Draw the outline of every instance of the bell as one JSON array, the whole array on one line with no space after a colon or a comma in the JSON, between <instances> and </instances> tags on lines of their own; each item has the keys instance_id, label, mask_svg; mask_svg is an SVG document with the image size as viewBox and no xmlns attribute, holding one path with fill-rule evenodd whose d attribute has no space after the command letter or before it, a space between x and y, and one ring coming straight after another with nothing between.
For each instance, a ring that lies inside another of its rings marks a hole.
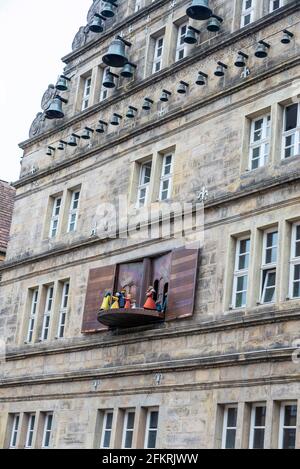
<instances>
[{"instance_id":1,"label":"bell","mask_svg":"<svg viewBox=\"0 0 300 469\"><path fill-rule=\"evenodd\" d=\"M263 41L260 41L258 45L255 53L255 57L260 58L266 58L268 55L268 50L270 47L270 45Z\"/></svg>"},{"instance_id":2,"label":"bell","mask_svg":"<svg viewBox=\"0 0 300 469\"><path fill-rule=\"evenodd\" d=\"M137 66L131 63L129 61L123 68L120 74L122 77L127 78L132 78L134 75L136 67Z\"/></svg>"},{"instance_id":3,"label":"bell","mask_svg":"<svg viewBox=\"0 0 300 469\"><path fill-rule=\"evenodd\" d=\"M144 102L142 108L142 109L146 111L150 111L152 106L153 102L150 98L144 98Z\"/></svg>"},{"instance_id":4,"label":"bell","mask_svg":"<svg viewBox=\"0 0 300 469\"><path fill-rule=\"evenodd\" d=\"M126 117L130 119L134 119L136 115L137 110L138 109L132 106L129 106L126 116Z\"/></svg>"},{"instance_id":5,"label":"bell","mask_svg":"<svg viewBox=\"0 0 300 469\"><path fill-rule=\"evenodd\" d=\"M116 6L117 6L115 3L106 1L107 2L104 2L101 12L101 16L102 15L107 18L111 18L115 16Z\"/></svg>"},{"instance_id":6,"label":"bell","mask_svg":"<svg viewBox=\"0 0 300 469\"><path fill-rule=\"evenodd\" d=\"M114 113L110 123L112 124L110 125L116 126L120 125L120 119L122 119L122 116L116 113Z\"/></svg>"},{"instance_id":7,"label":"bell","mask_svg":"<svg viewBox=\"0 0 300 469\"><path fill-rule=\"evenodd\" d=\"M212 10L209 7L209 0L193 0L191 6L187 8L186 13L190 18L197 20L206 20L210 18L212 14Z\"/></svg>"},{"instance_id":8,"label":"bell","mask_svg":"<svg viewBox=\"0 0 300 469\"><path fill-rule=\"evenodd\" d=\"M77 140L77 138L81 138L75 134L72 134L69 139L68 141L68 145L72 147L76 147L78 145Z\"/></svg>"},{"instance_id":9,"label":"bell","mask_svg":"<svg viewBox=\"0 0 300 469\"><path fill-rule=\"evenodd\" d=\"M195 28L189 26L187 32L185 36L184 41L187 44L195 44L198 42L197 38L197 34L201 33L200 32L200 31L195 29Z\"/></svg>"},{"instance_id":10,"label":"bell","mask_svg":"<svg viewBox=\"0 0 300 469\"><path fill-rule=\"evenodd\" d=\"M118 76L109 71L107 71L105 75L105 77L103 81L103 87L110 89L115 88L116 86L115 82L115 78L118 77Z\"/></svg>"},{"instance_id":11,"label":"bell","mask_svg":"<svg viewBox=\"0 0 300 469\"><path fill-rule=\"evenodd\" d=\"M287 30L284 30L283 32L283 36L281 40L281 43L284 44L290 44L291 40L294 36L294 34Z\"/></svg>"},{"instance_id":12,"label":"bell","mask_svg":"<svg viewBox=\"0 0 300 469\"><path fill-rule=\"evenodd\" d=\"M195 83L200 86L205 86L207 84L207 80L208 76L202 72L199 72L198 75L198 77Z\"/></svg>"},{"instance_id":13,"label":"bell","mask_svg":"<svg viewBox=\"0 0 300 469\"><path fill-rule=\"evenodd\" d=\"M235 61L234 65L239 68L245 68L247 64L246 62L249 57L248 55L243 52L239 51L237 57L236 61Z\"/></svg>"},{"instance_id":14,"label":"bell","mask_svg":"<svg viewBox=\"0 0 300 469\"><path fill-rule=\"evenodd\" d=\"M180 94L185 94L187 93L187 89L189 85L189 84L183 81L180 81L180 83L178 87L177 92Z\"/></svg>"},{"instance_id":15,"label":"bell","mask_svg":"<svg viewBox=\"0 0 300 469\"><path fill-rule=\"evenodd\" d=\"M48 156L52 156L55 151L55 148L51 146L48 146L48 148L46 154Z\"/></svg>"},{"instance_id":16,"label":"bell","mask_svg":"<svg viewBox=\"0 0 300 469\"><path fill-rule=\"evenodd\" d=\"M101 134L105 133L106 129L108 124L105 122L101 120L100 120L98 125L96 129L96 132Z\"/></svg>"},{"instance_id":17,"label":"bell","mask_svg":"<svg viewBox=\"0 0 300 469\"><path fill-rule=\"evenodd\" d=\"M55 96L52 100L49 107L45 112L46 117L49 119L60 119L65 117L63 110L62 112L62 107L63 99L59 96Z\"/></svg>"},{"instance_id":18,"label":"bell","mask_svg":"<svg viewBox=\"0 0 300 469\"><path fill-rule=\"evenodd\" d=\"M65 149L65 145L68 144L64 141L60 141L58 147L56 148L60 151L63 151Z\"/></svg>"},{"instance_id":19,"label":"bell","mask_svg":"<svg viewBox=\"0 0 300 469\"><path fill-rule=\"evenodd\" d=\"M96 33L100 33L104 31L104 23L105 17L103 17L100 15L96 13L93 18L92 22L89 26L89 31Z\"/></svg>"},{"instance_id":20,"label":"bell","mask_svg":"<svg viewBox=\"0 0 300 469\"><path fill-rule=\"evenodd\" d=\"M91 134L93 131L94 130L88 127L85 127L85 129L81 137L82 139L86 140L90 140L91 138Z\"/></svg>"},{"instance_id":21,"label":"bell","mask_svg":"<svg viewBox=\"0 0 300 469\"><path fill-rule=\"evenodd\" d=\"M67 82L71 80L69 79L63 75L61 75L58 79L57 83L56 84L56 89L63 92L66 91L68 91L68 84Z\"/></svg>"},{"instance_id":22,"label":"bell","mask_svg":"<svg viewBox=\"0 0 300 469\"><path fill-rule=\"evenodd\" d=\"M169 101L169 97L171 94L169 91L165 90L163 90L160 99L161 102L167 102Z\"/></svg>"},{"instance_id":23,"label":"bell","mask_svg":"<svg viewBox=\"0 0 300 469\"><path fill-rule=\"evenodd\" d=\"M112 41L112 42L107 53L103 57L103 62L108 66L119 68L121 68L125 66L128 62L128 60L125 54L125 45L126 45L124 41L118 38L117 38Z\"/></svg>"},{"instance_id":24,"label":"bell","mask_svg":"<svg viewBox=\"0 0 300 469\"><path fill-rule=\"evenodd\" d=\"M223 19L215 15L212 15L210 19L208 20L207 29L210 32L219 32L221 28L221 24L223 21Z\"/></svg>"},{"instance_id":25,"label":"bell","mask_svg":"<svg viewBox=\"0 0 300 469\"><path fill-rule=\"evenodd\" d=\"M221 62L218 62L218 65L216 70L214 74L215 76L220 77L224 77L225 75L225 71L227 68L227 66Z\"/></svg>"}]
</instances>

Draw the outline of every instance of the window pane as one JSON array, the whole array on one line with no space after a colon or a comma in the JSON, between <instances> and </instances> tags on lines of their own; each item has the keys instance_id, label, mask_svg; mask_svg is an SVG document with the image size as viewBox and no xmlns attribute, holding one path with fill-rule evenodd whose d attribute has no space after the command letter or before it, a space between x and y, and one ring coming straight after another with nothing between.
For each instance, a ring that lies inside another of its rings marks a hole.
<instances>
[{"instance_id":1,"label":"window pane","mask_svg":"<svg viewBox=\"0 0 300 469\"><path fill-rule=\"evenodd\" d=\"M133 429L134 427L135 414L134 412L130 412L129 414L128 412L127 428L128 429Z\"/></svg>"},{"instance_id":2,"label":"window pane","mask_svg":"<svg viewBox=\"0 0 300 469\"><path fill-rule=\"evenodd\" d=\"M298 105L298 104L294 104L286 108L286 124L285 131L288 131L296 128L297 126Z\"/></svg>"},{"instance_id":3,"label":"window pane","mask_svg":"<svg viewBox=\"0 0 300 469\"><path fill-rule=\"evenodd\" d=\"M285 406L285 412L284 425L287 426L296 426L297 422L297 407L296 405L292 405L290 406Z\"/></svg>"},{"instance_id":4,"label":"window pane","mask_svg":"<svg viewBox=\"0 0 300 469\"><path fill-rule=\"evenodd\" d=\"M133 432L131 431L127 431L126 433L125 444L125 448L131 448L132 446L133 436Z\"/></svg>"},{"instance_id":5,"label":"window pane","mask_svg":"<svg viewBox=\"0 0 300 469\"><path fill-rule=\"evenodd\" d=\"M229 408L228 411L227 427L236 427L237 421L237 408Z\"/></svg>"},{"instance_id":6,"label":"window pane","mask_svg":"<svg viewBox=\"0 0 300 469\"><path fill-rule=\"evenodd\" d=\"M255 418L255 426L258 427L264 427L266 422L266 407L256 407Z\"/></svg>"},{"instance_id":7,"label":"window pane","mask_svg":"<svg viewBox=\"0 0 300 469\"><path fill-rule=\"evenodd\" d=\"M296 429L284 429L283 436L283 449L295 449L296 439Z\"/></svg>"},{"instance_id":8,"label":"window pane","mask_svg":"<svg viewBox=\"0 0 300 469\"><path fill-rule=\"evenodd\" d=\"M156 448L157 431L155 430L150 430L148 434L148 437L147 448Z\"/></svg>"},{"instance_id":9,"label":"window pane","mask_svg":"<svg viewBox=\"0 0 300 469\"><path fill-rule=\"evenodd\" d=\"M253 449L264 449L265 430L263 429L255 429L254 434Z\"/></svg>"},{"instance_id":10,"label":"window pane","mask_svg":"<svg viewBox=\"0 0 300 469\"><path fill-rule=\"evenodd\" d=\"M107 413L106 425L106 429L112 429L113 413L109 413L108 415Z\"/></svg>"},{"instance_id":11,"label":"window pane","mask_svg":"<svg viewBox=\"0 0 300 469\"><path fill-rule=\"evenodd\" d=\"M109 448L110 447L111 433L110 431L105 431L103 443L103 447L105 448Z\"/></svg>"},{"instance_id":12,"label":"window pane","mask_svg":"<svg viewBox=\"0 0 300 469\"><path fill-rule=\"evenodd\" d=\"M158 413L156 410L155 412L151 412L150 421L150 428L154 429L158 427Z\"/></svg>"},{"instance_id":13,"label":"window pane","mask_svg":"<svg viewBox=\"0 0 300 469\"><path fill-rule=\"evenodd\" d=\"M235 449L235 448L236 430L234 429L229 429L231 430L227 430L226 441L226 449Z\"/></svg>"}]
</instances>

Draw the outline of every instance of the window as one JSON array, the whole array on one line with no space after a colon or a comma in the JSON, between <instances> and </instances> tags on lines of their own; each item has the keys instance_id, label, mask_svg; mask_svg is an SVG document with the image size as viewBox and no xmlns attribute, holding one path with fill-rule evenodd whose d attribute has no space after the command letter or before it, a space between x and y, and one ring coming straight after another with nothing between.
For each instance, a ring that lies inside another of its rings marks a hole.
<instances>
[{"instance_id":1,"label":"window","mask_svg":"<svg viewBox=\"0 0 300 469\"><path fill-rule=\"evenodd\" d=\"M300 105L298 102L297 104L293 104L285 108L284 128L283 141L283 158L288 158L300 154Z\"/></svg>"},{"instance_id":2,"label":"window","mask_svg":"<svg viewBox=\"0 0 300 469\"><path fill-rule=\"evenodd\" d=\"M53 204L53 208L50 226L50 230L49 237L54 239L57 235L59 221L59 217L61 208L62 199L61 197L57 197L56 199L55 197Z\"/></svg>"},{"instance_id":3,"label":"window","mask_svg":"<svg viewBox=\"0 0 300 469\"><path fill-rule=\"evenodd\" d=\"M178 61L182 59L186 56L186 45L184 41L187 32L187 28L188 24L186 23L184 24L179 26L178 29L177 43L176 52L176 56L175 61Z\"/></svg>"},{"instance_id":4,"label":"window","mask_svg":"<svg viewBox=\"0 0 300 469\"><path fill-rule=\"evenodd\" d=\"M244 27L248 25L254 21L255 7L255 0L242 0L242 8L241 23L241 27Z\"/></svg>"},{"instance_id":5,"label":"window","mask_svg":"<svg viewBox=\"0 0 300 469\"><path fill-rule=\"evenodd\" d=\"M145 442L145 446L144 444L145 449L155 449L156 447L157 438L158 426L158 422L159 412L156 410L148 410L147 416L146 429Z\"/></svg>"},{"instance_id":6,"label":"window","mask_svg":"<svg viewBox=\"0 0 300 469\"><path fill-rule=\"evenodd\" d=\"M290 271L290 298L300 298L300 223L295 223L292 228L292 237L291 250Z\"/></svg>"},{"instance_id":7,"label":"window","mask_svg":"<svg viewBox=\"0 0 300 469\"><path fill-rule=\"evenodd\" d=\"M223 430L222 449L235 449L236 440L237 424L237 418L238 410L237 406L226 406L224 412L224 421Z\"/></svg>"},{"instance_id":8,"label":"window","mask_svg":"<svg viewBox=\"0 0 300 469\"><path fill-rule=\"evenodd\" d=\"M276 285L276 272L277 262L278 240L278 232L279 231L275 230L264 232L263 249L262 274L262 294L261 303L274 303L275 299Z\"/></svg>"},{"instance_id":9,"label":"window","mask_svg":"<svg viewBox=\"0 0 300 469\"><path fill-rule=\"evenodd\" d=\"M154 53L153 68L152 73L155 73L161 70L162 66L162 62L164 45L164 36L161 36L155 40L155 48Z\"/></svg>"},{"instance_id":10,"label":"window","mask_svg":"<svg viewBox=\"0 0 300 469\"><path fill-rule=\"evenodd\" d=\"M252 121L251 128L250 156L250 169L254 170L267 164L269 158L270 146L270 139L271 119L271 115L266 115Z\"/></svg>"},{"instance_id":11,"label":"window","mask_svg":"<svg viewBox=\"0 0 300 469\"><path fill-rule=\"evenodd\" d=\"M109 67L107 67L102 69L102 80L100 94L100 102L108 98L108 88L104 87L103 84L107 74L109 70Z\"/></svg>"},{"instance_id":12,"label":"window","mask_svg":"<svg viewBox=\"0 0 300 469\"><path fill-rule=\"evenodd\" d=\"M45 415L44 430L43 435L42 448L49 448L51 444L51 440L53 423L53 413L51 412L50 414L50 412L46 414Z\"/></svg>"},{"instance_id":13,"label":"window","mask_svg":"<svg viewBox=\"0 0 300 469\"><path fill-rule=\"evenodd\" d=\"M173 160L173 156L174 155L170 154L169 155L165 155L163 158L162 171L160 187L160 194L159 198L162 202L171 198L172 186L172 182Z\"/></svg>"},{"instance_id":14,"label":"window","mask_svg":"<svg viewBox=\"0 0 300 469\"><path fill-rule=\"evenodd\" d=\"M122 446L123 449L128 449L132 448L135 418L135 412L131 410L129 410L125 412L123 433Z\"/></svg>"},{"instance_id":15,"label":"window","mask_svg":"<svg viewBox=\"0 0 300 469\"><path fill-rule=\"evenodd\" d=\"M49 286L47 289L46 301L44 314L42 330L42 334L41 338L42 342L47 340L49 336L50 324L53 301L54 287L55 286Z\"/></svg>"},{"instance_id":16,"label":"window","mask_svg":"<svg viewBox=\"0 0 300 469\"><path fill-rule=\"evenodd\" d=\"M295 449L296 443L297 421L297 402L292 402L290 403L284 403L281 405L280 418L279 446L280 449Z\"/></svg>"},{"instance_id":17,"label":"window","mask_svg":"<svg viewBox=\"0 0 300 469\"><path fill-rule=\"evenodd\" d=\"M250 441L249 445L250 449L264 449L265 443L266 418L266 406L262 404L254 404L252 407L251 418Z\"/></svg>"},{"instance_id":18,"label":"window","mask_svg":"<svg viewBox=\"0 0 300 469\"><path fill-rule=\"evenodd\" d=\"M59 319L57 337L59 338L63 338L65 333L66 320L68 307L70 285L68 281L63 284L62 296L60 312Z\"/></svg>"},{"instance_id":19,"label":"window","mask_svg":"<svg viewBox=\"0 0 300 469\"><path fill-rule=\"evenodd\" d=\"M25 447L28 448L32 448L33 444L33 438L34 434L35 424L36 417L34 413L29 415L27 431Z\"/></svg>"},{"instance_id":20,"label":"window","mask_svg":"<svg viewBox=\"0 0 300 469\"><path fill-rule=\"evenodd\" d=\"M75 232L77 227L77 223L78 213L80 194L80 191L73 191L71 200L69 218L68 228L68 232Z\"/></svg>"},{"instance_id":21,"label":"window","mask_svg":"<svg viewBox=\"0 0 300 469\"><path fill-rule=\"evenodd\" d=\"M138 191L138 207L142 207L146 205L148 197L152 168L152 163L151 161L141 165L140 171L140 175Z\"/></svg>"},{"instance_id":22,"label":"window","mask_svg":"<svg viewBox=\"0 0 300 469\"><path fill-rule=\"evenodd\" d=\"M269 11L270 13L282 7L283 5L283 0L269 0Z\"/></svg>"},{"instance_id":23,"label":"window","mask_svg":"<svg viewBox=\"0 0 300 469\"><path fill-rule=\"evenodd\" d=\"M33 335L36 318L37 313L38 295L39 290L35 288L32 292L31 308L27 335L27 343L31 343L33 339Z\"/></svg>"},{"instance_id":24,"label":"window","mask_svg":"<svg viewBox=\"0 0 300 469\"><path fill-rule=\"evenodd\" d=\"M20 421L20 414L15 414L13 417L13 422L11 435L10 444L10 448L12 449L16 448L19 431Z\"/></svg>"},{"instance_id":25,"label":"window","mask_svg":"<svg viewBox=\"0 0 300 469\"><path fill-rule=\"evenodd\" d=\"M104 414L103 427L101 441L100 448L110 448L112 431L113 416L113 412L111 411L106 411Z\"/></svg>"},{"instance_id":26,"label":"window","mask_svg":"<svg viewBox=\"0 0 300 469\"><path fill-rule=\"evenodd\" d=\"M82 111L88 108L89 106L90 97L91 93L91 86L92 80L91 76L89 77L87 77L84 82L83 95L82 107Z\"/></svg>"},{"instance_id":27,"label":"window","mask_svg":"<svg viewBox=\"0 0 300 469\"><path fill-rule=\"evenodd\" d=\"M142 7L142 0L135 0L134 12L138 12Z\"/></svg>"},{"instance_id":28,"label":"window","mask_svg":"<svg viewBox=\"0 0 300 469\"><path fill-rule=\"evenodd\" d=\"M235 267L233 287L233 299L232 303L234 308L242 308L246 307L247 303L248 279L248 274L250 254L250 247L251 243L250 238L237 239L236 252Z\"/></svg>"}]
</instances>

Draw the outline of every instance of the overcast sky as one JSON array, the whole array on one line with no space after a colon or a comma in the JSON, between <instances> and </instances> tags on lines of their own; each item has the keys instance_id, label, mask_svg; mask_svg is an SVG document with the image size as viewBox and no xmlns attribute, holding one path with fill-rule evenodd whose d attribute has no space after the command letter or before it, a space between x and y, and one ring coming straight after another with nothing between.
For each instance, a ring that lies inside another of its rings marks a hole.
<instances>
[{"instance_id":1,"label":"overcast sky","mask_svg":"<svg viewBox=\"0 0 300 469\"><path fill-rule=\"evenodd\" d=\"M85 25L87 12L93 0L0 0L0 50L1 54L0 93L0 126L1 138L0 161L0 179L8 181L16 181L19 176L21 151L18 147L18 143L28 138L28 132L31 124L37 113L41 110L40 106L42 95L50 83L55 83L57 76L63 69L62 57L71 51L71 45L74 37L80 26Z\"/></svg>"}]
</instances>

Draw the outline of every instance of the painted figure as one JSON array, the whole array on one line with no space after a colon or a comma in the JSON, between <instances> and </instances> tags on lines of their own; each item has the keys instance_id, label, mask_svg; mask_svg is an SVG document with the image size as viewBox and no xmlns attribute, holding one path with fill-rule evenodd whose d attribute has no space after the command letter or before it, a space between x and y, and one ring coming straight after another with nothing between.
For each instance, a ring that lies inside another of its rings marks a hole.
<instances>
[{"instance_id":1,"label":"painted figure","mask_svg":"<svg viewBox=\"0 0 300 469\"><path fill-rule=\"evenodd\" d=\"M111 305L112 295L110 291L107 291L103 299L102 304L100 310L102 311L106 311L110 309L111 307Z\"/></svg>"},{"instance_id":2,"label":"painted figure","mask_svg":"<svg viewBox=\"0 0 300 469\"><path fill-rule=\"evenodd\" d=\"M112 299L114 302L111 307L111 309L120 309L119 301L120 293L116 293L115 296L112 297Z\"/></svg>"},{"instance_id":3,"label":"painted figure","mask_svg":"<svg viewBox=\"0 0 300 469\"><path fill-rule=\"evenodd\" d=\"M153 287L154 286L150 286L147 291L146 294L147 299L145 305L144 304L144 309L149 310L155 310L157 309L156 304L154 300L154 296L156 293L156 292Z\"/></svg>"}]
</instances>

